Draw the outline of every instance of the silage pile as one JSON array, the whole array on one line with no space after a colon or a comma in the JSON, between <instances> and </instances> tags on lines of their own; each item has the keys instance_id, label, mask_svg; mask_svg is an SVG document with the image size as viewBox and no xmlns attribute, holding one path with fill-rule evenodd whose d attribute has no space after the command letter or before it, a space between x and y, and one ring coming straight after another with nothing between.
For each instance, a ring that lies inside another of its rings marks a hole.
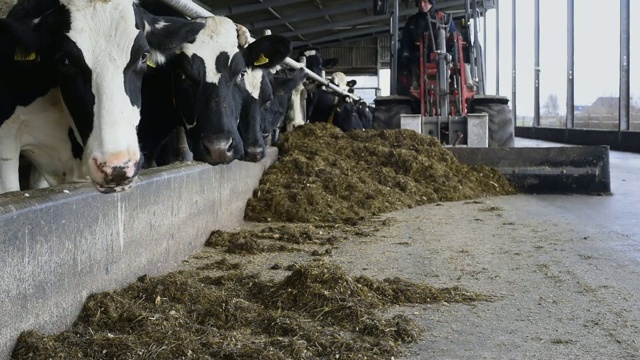
<instances>
[{"instance_id":1,"label":"silage pile","mask_svg":"<svg viewBox=\"0 0 640 360\"><path fill-rule=\"evenodd\" d=\"M376 130L343 132L336 127L325 123L316 123L303 126L283 136L279 145L280 159L266 171L257 190L247 204L245 218L252 221L265 222L274 221L316 223L320 222L343 223L356 223L371 216L440 201L454 201L478 198L488 196L514 194L515 190L503 176L494 169L486 167L471 167L461 163L434 138L421 135L409 130Z\"/></svg>"}]
</instances>

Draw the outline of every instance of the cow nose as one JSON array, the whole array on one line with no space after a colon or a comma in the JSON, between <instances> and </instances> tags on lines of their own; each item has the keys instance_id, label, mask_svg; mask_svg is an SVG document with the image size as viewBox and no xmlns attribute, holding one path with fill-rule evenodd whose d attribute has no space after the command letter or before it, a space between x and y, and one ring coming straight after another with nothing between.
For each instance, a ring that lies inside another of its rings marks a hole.
<instances>
[{"instance_id":1,"label":"cow nose","mask_svg":"<svg viewBox=\"0 0 640 360\"><path fill-rule=\"evenodd\" d=\"M250 147L245 150L245 160L251 162L257 162L261 160L265 157L265 149L262 148L258 146L254 146L256 147Z\"/></svg>"},{"instance_id":2,"label":"cow nose","mask_svg":"<svg viewBox=\"0 0 640 360\"><path fill-rule=\"evenodd\" d=\"M239 157L235 150L235 142L233 137L223 136L203 136L202 142L205 150L205 158L208 163L213 165L229 163Z\"/></svg>"},{"instance_id":3,"label":"cow nose","mask_svg":"<svg viewBox=\"0 0 640 360\"><path fill-rule=\"evenodd\" d=\"M117 166L119 167L115 167L112 169L111 178L112 182L117 184L121 184L128 180L130 178L127 174L127 169L124 167Z\"/></svg>"},{"instance_id":4,"label":"cow nose","mask_svg":"<svg viewBox=\"0 0 640 360\"><path fill-rule=\"evenodd\" d=\"M99 190L106 193L124 190L128 188L137 174L141 163L141 154L138 152L127 152L123 151L103 156L96 154L92 155L89 166L91 179Z\"/></svg>"}]
</instances>

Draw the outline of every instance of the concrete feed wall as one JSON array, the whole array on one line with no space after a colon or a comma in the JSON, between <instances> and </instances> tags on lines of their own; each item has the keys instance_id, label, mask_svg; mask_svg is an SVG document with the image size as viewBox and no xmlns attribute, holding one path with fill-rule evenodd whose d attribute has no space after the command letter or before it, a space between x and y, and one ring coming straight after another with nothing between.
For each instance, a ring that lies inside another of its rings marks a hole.
<instances>
[{"instance_id":1,"label":"concrete feed wall","mask_svg":"<svg viewBox=\"0 0 640 360\"><path fill-rule=\"evenodd\" d=\"M17 338L22 331L30 329L46 332L58 332L71 325L89 294L123 287L144 274L155 275L167 272L193 252L201 248L213 229L229 230L242 224L246 202L252 195L264 170L276 161L278 151L273 147L261 163L236 162L222 166L184 164L143 172L134 186L129 191L113 194L100 194L89 184L58 187L30 192L28 197L21 193L0 195L0 359L8 358Z\"/></svg>"}]
</instances>

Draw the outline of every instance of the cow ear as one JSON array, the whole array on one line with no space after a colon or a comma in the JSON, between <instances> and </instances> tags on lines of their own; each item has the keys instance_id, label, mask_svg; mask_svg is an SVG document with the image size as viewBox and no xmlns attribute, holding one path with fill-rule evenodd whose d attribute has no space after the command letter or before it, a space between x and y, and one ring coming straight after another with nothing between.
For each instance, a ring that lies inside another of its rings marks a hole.
<instances>
[{"instance_id":1,"label":"cow ear","mask_svg":"<svg viewBox=\"0 0 640 360\"><path fill-rule=\"evenodd\" d=\"M324 59L322 65L323 68L326 69L330 69L334 67L338 64L338 59L336 58L330 58L328 59Z\"/></svg>"},{"instance_id":2,"label":"cow ear","mask_svg":"<svg viewBox=\"0 0 640 360\"><path fill-rule=\"evenodd\" d=\"M346 85L351 88L355 86L357 84L357 80L353 79L355 80L351 80L347 81Z\"/></svg>"},{"instance_id":3,"label":"cow ear","mask_svg":"<svg viewBox=\"0 0 640 360\"><path fill-rule=\"evenodd\" d=\"M175 17L163 16L154 16L147 13L144 15L143 30L146 40L155 56L159 58L154 60L161 60L162 57L169 55L175 52L185 43L194 41L196 37L205 25L204 23Z\"/></svg>"},{"instance_id":4,"label":"cow ear","mask_svg":"<svg viewBox=\"0 0 640 360\"><path fill-rule=\"evenodd\" d=\"M16 19L2 18L0 21L0 51L3 59L12 59L16 61L26 62L39 60L43 51L43 39L32 25L34 23L25 19Z\"/></svg>"},{"instance_id":5,"label":"cow ear","mask_svg":"<svg viewBox=\"0 0 640 360\"><path fill-rule=\"evenodd\" d=\"M291 51L291 41L282 36L276 35L267 35L256 40L243 49L243 54L247 67L252 68L271 68L281 63L284 59L290 55Z\"/></svg>"}]
</instances>

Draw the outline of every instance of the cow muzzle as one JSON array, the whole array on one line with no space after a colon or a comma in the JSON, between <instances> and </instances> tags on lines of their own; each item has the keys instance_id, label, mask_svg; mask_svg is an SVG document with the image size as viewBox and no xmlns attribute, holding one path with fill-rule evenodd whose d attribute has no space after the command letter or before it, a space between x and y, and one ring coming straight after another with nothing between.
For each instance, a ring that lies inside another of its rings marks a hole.
<instances>
[{"instance_id":1,"label":"cow muzzle","mask_svg":"<svg viewBox=\"0 0 640 360\"><path fill-rule=\"evenodd\" d=\"M205 152L204 156L206 162L212 165L223 164L229 163L234 160L242 156L237 150L238 147L233 137L229 136L203 136L202 142Z\"/></svg>"},{"instance_id":2,"label":"cow muzzle","mask_svg":"<svg viewBox=\"0 0 640 360\"><path fill-rule=\"evenodd\" d=\"M265 156L265 149L261 147L257 146L254 146L250 147L245 150L245 154L243 159L250 162L258 162L264 158Z\"/></svg>"},{"instance_id":3,"label":"cow muzzle","mask_svg":"<svg viewBox=\"0 0 640 360\"><path fill-rule=\"evenodd\" d=\"M103 193L112 193L127 190L132 186L134 179L138 172L142 163L142 155L138 152L120 152L106 156L102 156L94 154L91 158L89 164L90 176L97 189Z\"/></svg>"}]
</instances>

